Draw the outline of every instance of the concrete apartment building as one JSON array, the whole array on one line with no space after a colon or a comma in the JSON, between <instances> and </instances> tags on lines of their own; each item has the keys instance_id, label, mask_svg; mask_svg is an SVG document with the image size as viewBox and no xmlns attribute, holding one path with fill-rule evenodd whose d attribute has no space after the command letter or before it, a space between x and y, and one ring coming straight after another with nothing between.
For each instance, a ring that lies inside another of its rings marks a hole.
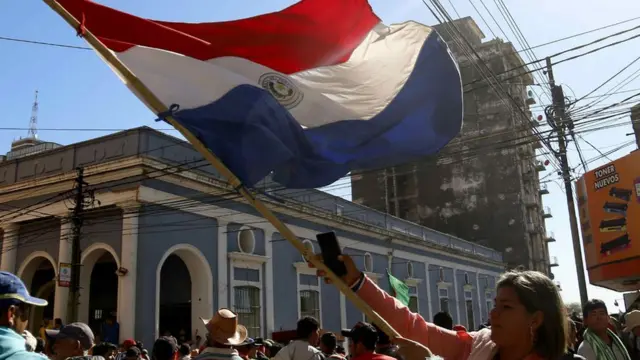
<instances>
[{"instance_id":1,"label":"concrete apartment building","mask_svg":"<svg viewBox=\"0 0 640 360\"><path fill-rule=\"evenodd\" d=\"M352 174L352 201L423 225L503 252L505 262L510 267L522 266L549 274L556 261L549 258L547 242L555 240L546 232L544 219L552 215L542 206L542 196L549 191L540 184L539 172L546 168L535 151L543 146L533 135L533 127L538 126L527 109L535 102L527 94L527 86L534 82L512 44L499 39L482 42L484 35L472 18L467 17L453 21L495 75L517 67L522 76L512 77L515 73L502 75L510 79L503 84L522 110L519 114L510 98L505 100L486 84L477 68L472 65L470 59L452 38L452 30L446 24L435 26L459 61L463 84L475 83L465 86L464 103L464 125L460 136L453 141L436 157L378 171L368 171Z\"/></svg>"}]
</instances>

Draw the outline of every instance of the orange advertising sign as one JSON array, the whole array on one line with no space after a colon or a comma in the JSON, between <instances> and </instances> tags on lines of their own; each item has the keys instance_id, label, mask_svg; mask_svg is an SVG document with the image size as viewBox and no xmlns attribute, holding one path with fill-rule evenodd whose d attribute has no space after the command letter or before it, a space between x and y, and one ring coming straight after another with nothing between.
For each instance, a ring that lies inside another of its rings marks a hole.
<instances>
[{"instance_id":1,"label":"orange advertising sign","mask_svg":"<svg viewBox=\"0 0 640 360\"><path fill-rule=\"evenodd\" d=\"M640 152L637 151L596 169L586 173L578 180L576 188L577 192L583 243L587 267L591 282L605 281L640 276L640 267L633 269L624 269L619 267L623 261L640 258ZM606 264L617 264L615 272L611 266L607 268ZM629 271L635 271L635 275Z\"/></svg>"}]
</instances>

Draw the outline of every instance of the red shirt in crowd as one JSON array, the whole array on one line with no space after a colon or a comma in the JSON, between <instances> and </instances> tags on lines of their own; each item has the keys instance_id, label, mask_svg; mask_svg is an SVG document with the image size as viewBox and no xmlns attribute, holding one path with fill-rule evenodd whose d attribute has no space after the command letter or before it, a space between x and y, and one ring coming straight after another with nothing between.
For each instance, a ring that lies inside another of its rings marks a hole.
<instances>
[{"instance_id":1,"label":"red shirt in crowd","mask_svg":"<svg viewBox=\"0 0 640 360\"><path fill-rule=\"evenodd\" d=\"M396 360L395 358L385 355L374 353L370 352L372 353L365 353L355 357L352 357L352 360Z\"/></svg>"}]
</instances>

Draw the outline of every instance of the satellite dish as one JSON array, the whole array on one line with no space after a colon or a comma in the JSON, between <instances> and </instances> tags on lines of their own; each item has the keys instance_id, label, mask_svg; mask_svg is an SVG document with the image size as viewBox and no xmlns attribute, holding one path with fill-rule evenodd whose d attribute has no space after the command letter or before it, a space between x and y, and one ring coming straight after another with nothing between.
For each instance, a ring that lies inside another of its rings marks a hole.
<instances>
[{"instance_id":1,"label":"satellite dish","mask_svg":"<svg viewBox=\"0 0 640 360\"><path fill-rule=\"evenodd\" d=\"M530 90L528 90L528 93L527 93L529 97L533 97L533 92Z\"/></svg>"}]
</instances>

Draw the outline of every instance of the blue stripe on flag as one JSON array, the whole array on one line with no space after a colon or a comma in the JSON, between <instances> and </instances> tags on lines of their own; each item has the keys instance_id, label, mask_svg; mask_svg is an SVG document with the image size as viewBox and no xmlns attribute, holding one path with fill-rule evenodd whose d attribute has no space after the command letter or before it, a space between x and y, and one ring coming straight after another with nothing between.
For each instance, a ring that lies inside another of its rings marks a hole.
<instances>
[{"instance_id":1,"label":"blue stripe on flag","mask_svg":"<svg viewBox=\"0 0 640 360\"><path fill-rule=\"evenodd\" d=\"M308 129L302 129L296 119L265 90L249 85L238 86L213 103L198 108L182 110L175 114L175 119L195 135L235 173L246 185L251 186L274 170L274 180L289 188L314 188L329 185L347 174L351 170L376 168L406 163L437 152L459 133L462 123L462 88L458 69L446 45L434 31L423 44L414 68L403 88L385 109L369 120L345 120Z\"/></svg>"}]
</instances>

